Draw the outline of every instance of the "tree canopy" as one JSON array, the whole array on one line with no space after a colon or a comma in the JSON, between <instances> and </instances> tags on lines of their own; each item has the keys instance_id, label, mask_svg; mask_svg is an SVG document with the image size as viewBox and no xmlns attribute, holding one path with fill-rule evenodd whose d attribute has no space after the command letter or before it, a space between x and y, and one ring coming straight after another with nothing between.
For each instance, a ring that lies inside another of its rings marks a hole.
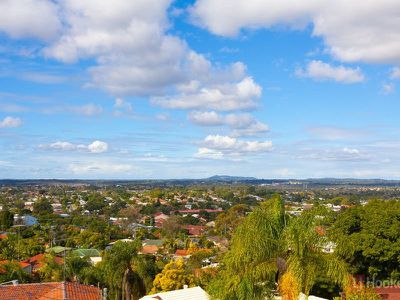
<instances>
[{"instance_id":1,"label":"tree canopy","mask_svg":"<svg viewBox=\"0 0 400 300\"><path fill-rule=\"evenodd\" d=\"M343 285L347 274L346 265L334 256L323 253L322 246L325 241L324 237L318 234L316 230L316 219L312 212L296 218L289 219L285 212L283 200L277 195L257 207L246 217L233 234L231 246L224 258L220 273L210 286L209 291L217 299L248 300L272 297L277 288L276 283L281 283L293 282L289 286L296 291L301 291L308 295L316 280L316 273L322 270L328 277Z\"/></svg>"},{"instance_id":2,"label":"tree canopy","mask_svg":"<svg viewBox=\"0 0 400 300\"><path fill-rule=\"evenodd\" d=\"M194 286L194 276L188 273L185 266L183 259L179 259L175 261L173 260L167 264L165 266L161 273L157 274L154 280L153 285L151 292L153 294L160 292L172 291L173 290L182 289L186 285L190 287Z\"/></svg>"},{"instance_id":3,"label":"tree canopy","mask_svg":"<svg viewBox=\"0 0 400 300\"><path fill-rule=\"evenodd\" d=\"M400 249L400 202L396 201L373 200L364 206L358 206L348 209L339 215L331 231L331 236L337 245L336 252L352 266L351 271L354 274L361 274L378 279L385 279L389 278L396 279L400 279L400 269L399 265Z\"/></svg>"}]
</instances>

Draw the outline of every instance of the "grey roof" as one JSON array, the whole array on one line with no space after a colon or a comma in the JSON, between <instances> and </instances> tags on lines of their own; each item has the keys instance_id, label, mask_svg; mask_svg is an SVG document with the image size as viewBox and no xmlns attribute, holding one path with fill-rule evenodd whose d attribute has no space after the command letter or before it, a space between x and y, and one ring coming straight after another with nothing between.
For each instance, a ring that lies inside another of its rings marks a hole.
<instances>
[{"instance_id":1,"label":"grey roof","mask_svg":"<svg viewBox=\"0 0 400 300\"><path fill-rule=\"evenodd\" d=\"M159 247L163 246L164 242L164 241L159 239L157 240L145 240L142 242L143 246L148 245L150 245L159 246Z\"/></svg>"}]
</instances>

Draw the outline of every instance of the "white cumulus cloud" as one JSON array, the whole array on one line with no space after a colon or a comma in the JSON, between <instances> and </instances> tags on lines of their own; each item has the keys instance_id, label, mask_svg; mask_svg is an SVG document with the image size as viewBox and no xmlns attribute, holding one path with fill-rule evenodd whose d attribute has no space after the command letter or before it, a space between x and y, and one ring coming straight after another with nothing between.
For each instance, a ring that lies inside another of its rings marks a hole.
<instances>
[{"instance_id":1,"label":"white cumulus cloud","mask_svg":"<svg viewBox=\"0 0 400 300\"><path fill-rule=\"evenodd\" d=\"M45 145L41 145L41 148L47 148L57 150L68 151L72 151L77 149L77 146L69 142L62 141L59 141L52 143L47 146Z\"/></svg>"},{"instance_id":2,"label":"white cumulus cloud","mask_svg":"<svg viewBox=\"0 0 400 300\"><path fill-rule=\"evenodd\" d=\"M204 56L192 50L184 40L167 32L170 27L167 11L172 2L171 0L138 0L133 2L128 0L116 0L111 2L90 0L85 1L69 0L58 3L64 25L58 39L48 45L44 51L45 55L65 62L75 62L81 59L92 58L97 63L88 69L92 79L90 84L106 90L120 99L125 96L153 96L168 95L164 98L157 98L152 102L171 108L185 108L196 107L220 109L227 106L227 110L254 107L253 99L260 96L261 88L245 74L245 66L241 63L235 63L230 66L222 67L215 65Z\"/></svg>"},{"instance_id":3,"label":"white cumulus cloud","mask_svg":"<svg viewBox=\"0 0 400 300\"><path fill-rule=\"evenodd\" d=\"M198 158L217 159L223 159L224 157L224 153L221 151L211 149L203 147L202 147L198 149L197 153L194 154L194 157Z\"/></svg>"},{"instance_id":4,"label":"white cumulus cloud","mask_svg":"<svg viewBox=\"0 0 400 300\"><path fill-rule=\"evenodd\" d=\"M61 26L61 23L58 17L58 9L55 3L50 0L2 0L0 3L0 31L4 32L13 38L18 38L31 37L45 40L49 40L55 37Z\"/></svg>"},{"instance_id":5,"label":"white cumulus cloud","mask_svg":"<svg viewBox=\"0 0 400 300\"><path fill-rule=\"evenodd\" d=\"M75 63L81 60L90 61L91 65L87 69L90 78L87 87L97 87L107 91L116 98L114 115L132 114L132 105L124 99L131 97L149 97L152 104L173 109L191 109L224 111L247 110L257 108L263 89L246 73L246 66L241 62L226 64L215 63L202 54L195 51L180 37L172 33L168 10L173 2L172 0L117 0L113 1L79 0L53 1L49 0L4 0L0 5L0 30L15 38L34 37L45 40L43 48L37 53L65 63ZM102 110L100 106L90 104L82 106L46 109L49 113L66 111L91 116L100 114ZM26 79L50 83L56 83L66 78L57 78L48 74L25 74ZM253 131L261 129L262 124L253 125Z\"/></svg>"},{"instance_id":6,"label":"white cumulus cloud","mask_svg":"<svg viewBox=\"0 0 400 300\"><path fill-rule=\"evenodd\" d=\"M236 110L253 109L257 107L257 102L256 100L260 98L262 90L260 86L254 82L251 77L245 77L244 79L236 83L210 85L202 87L188 93L183 93L171 96L163 97L155 97L152 99L152 103L163 107L177 109L212 109L220 111L229 111Z\"/></svg>"},{"instance_id":7,"label":"white cumulus cloud","mask_svg":"<svg viewBox=\"0 0 400 300\"><path fill-rule=\"evenodd\" d=\"M203 126L228 126L233 129L233 136L247 136L256 135L260 133L265 133L269 131L269 126L255 119L252 115L247 113L237 114L225 114L227 115L220 114L214 111L195 111L190 113L188 117L191 122L198 125Z\"/></svg>"},{"instance_id":8,"label":"white cumulus cloud","mask_svg":"<svg viewBox=\"0 0 400 300\"><path fill-rule=\"evenodd\" d=\"M313 60L303 69L300 68L296 70L296 75L300 77L305 77L314 79L322 81L329 80L347 84L354 83L359 83L365 81L365 76L359 68L353 68L342 66L333 66L327 63L317 60Z\"/></svg>"},{"instance_id":9,"label":"white cumulus cloud","mask_svg":"<svg viewBox=\"0 0 400 300\"><path fill-rule=\"evenodd\" d=\"M108 143L101 141L97 140L87 145L83 144L75 144L70 142L64 141L57 141L53 143L47 144L43 144L39 145L39 149L46 150L70 151L77 151L93 153L102 153L107 152L109 147Z\"/></svg>"},{"instance_id":10,"label":"white cumulus cloud","mask_svg":"<svg viewBox=\"0 0 400 300\"><path fill-rule=\"evenodd\" d=\"M272 150L273 146L271 141L254 141L240 140L234 137L217 135L208 135L201 143L202 147L200 147L194 157L214 158L233 157L239 157L245 155L251 155L268 152Z\"/></svg>"},{"instance_id":11,"label":"white cumulus cloud","mask_svg":"<svg viewBox=\"0 0 400 300\"><path fill-rule=\"evenodd\" d=\"M22 125L22 121L20 118L16 118L8 116L1 120L0 123L0 128L14 128L19 127Z\"/></svg>"},{"instance_id":12,"label":"white cumulus cloud","mask_svg":"<svg viewBox=\"0 0 400 300\"><path fill-rule=\"evenodd\" d=\"M92 153L102 153L107 151L108 149L108 145L107 143L102 141L96 140L87 146L88 150Z\"/></svg>"},{"instance_id":13,"label":"white cumulus cloud","mask_svg":"<svg viewBox=\"0 0 400 300\"><path fill-rule=\"evenodd\" d=\"M345 147L344 149L343 147L343 152L349 154L359 154L360 152L358 149Z\"/></svg>"},{"instance_id":14,"label":"white cumulus cloud","mask_svg":"<svg viewBox=\"0 0 400 300\"><path fill-rule=\"evenodd\" d=\"M367 1L349 0L326 1L312 0L305 0L301 1L291 0L274 1L270 0L261 1L255 0L197 0L191 9L191 15L194 22L199 25L218 35L231 36L237 35L241 29L273 28L279 26L285 26L296 30L304 28L311 23L313 30L313 35L321 37L326 45L327 51L340 60L348 62L398 63L400 59L400 20L399 16L400 2L396 0Z\"/></svg>"}]
</instances>

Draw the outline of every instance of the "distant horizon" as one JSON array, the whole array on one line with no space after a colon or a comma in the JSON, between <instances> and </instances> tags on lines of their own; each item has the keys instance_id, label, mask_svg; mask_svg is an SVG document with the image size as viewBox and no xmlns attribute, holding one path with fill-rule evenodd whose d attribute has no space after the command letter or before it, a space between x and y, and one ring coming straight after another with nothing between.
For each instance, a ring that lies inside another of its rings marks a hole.
<instances>
[{"instance_id":1,"label":"distant horizon","mask_svg":"<svg viewBox=\"0 0 400 300\"><path fill-rule=\"evenodd\" d=\"M222 175L212 175L212 176L201 178L191 178L187 177L173 178L0 178L0 181L49 181L53 180L58 181L143 181L147 180L154 181L161 180L165 181L172 180L195 180L207 180L212 178L216 176L236 178L239 180L247 181L256 180L262 181L275 180L283 181L286 180L300 180L304 181L309 180L343 180L366 181L372 180L391 181L400 181L400 178L366 178L344 177L321 177L299 178L266 178L268 177L262 178L250 176L223 175Z\"/></svg>"}]
</instances>

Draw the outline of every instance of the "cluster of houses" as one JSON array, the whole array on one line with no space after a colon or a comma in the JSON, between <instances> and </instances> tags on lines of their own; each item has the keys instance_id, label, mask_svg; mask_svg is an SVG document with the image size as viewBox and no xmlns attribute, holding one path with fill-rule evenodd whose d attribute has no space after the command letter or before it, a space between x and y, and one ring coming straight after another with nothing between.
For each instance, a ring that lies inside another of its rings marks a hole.
<instances>
[{"instance_id":1,"label":"cluster of houses","mask_svg":"<svg viewBox=\"0 0 400 300\"><path fill-rule=\"evenodd\" d=\"M59 246L55 246L46 250L46 253L41 253L18 262L17 263L23 271L33 276L38 275L38 271L43 267L46 262L46 255L50 253L52 254L52 258L57 265L63 265L65 260L66 255L69 254L82 258L86 258L94 265L101 261L102 259L100 252L96 249L73 249ZM0 261L0 273L5 273L4 266L11 262L7 260L2 260L4 261Z\"/></svg>"},{"instance_id":2,"label":"cluster of houses","mask_svg":"<svg viewBox=\"0 0 400 300\"><path fill-rule=\"evenodd\" d=\"M305 202L298 203L294 202L287 202L286 206L287 208L287 213L288 213L295 216L299 216L301 215L303 211L308 210L313 208L313 203ZM332 211L337 212L338 212L342 211L352 206L348 205L336 205L329 203L325 203L327 204L321 204Z\"/></svg>"}]
</instances>

